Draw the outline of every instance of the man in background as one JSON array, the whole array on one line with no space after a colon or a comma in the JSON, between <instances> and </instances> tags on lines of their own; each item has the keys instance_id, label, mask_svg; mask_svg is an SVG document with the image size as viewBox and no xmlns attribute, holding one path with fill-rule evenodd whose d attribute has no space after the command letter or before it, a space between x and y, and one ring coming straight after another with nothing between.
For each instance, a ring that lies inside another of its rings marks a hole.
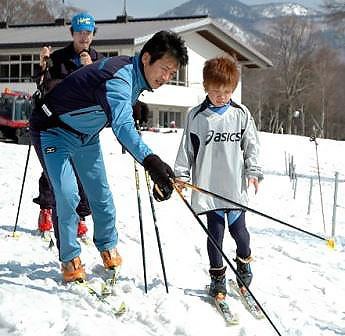
<instances>
[{"instance_id":1,"label":"man in background","mask_svg":"<svg viewBox=\"0 0 345 336\"><path fill-rule=\"evenodd\" d=\"M52 52L52 46L44 46L40 51L40 74L37 82L40 92L41 98L63 79L74 71L103 57L103 55L99 53L94 49L90 47L94 36L96 32L95 19L91 14L82 12L74 15L71 21L70 31L73 39L74 40L65 47ZM49 233L52 228L52 211L54 203L53 193L46 177L43 171L39 180L39 196L32 200L40 206L40 212L38 222L38 229L44 237L49 237ZM91 214L90 208L82 186L78 177L77 178L80 200L77 208L77 212L80 218L78 226L78 236L82 238L86 238L87 227L85 223L85 217Z\"/></svg>"}]
</instances>

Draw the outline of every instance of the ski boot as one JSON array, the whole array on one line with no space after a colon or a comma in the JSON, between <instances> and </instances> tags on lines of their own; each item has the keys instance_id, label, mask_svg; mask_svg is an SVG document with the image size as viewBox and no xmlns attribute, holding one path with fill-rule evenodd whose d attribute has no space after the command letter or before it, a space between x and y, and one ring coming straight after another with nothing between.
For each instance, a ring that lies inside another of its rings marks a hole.
<instances>
[{"instance_id":1,"label":"ski boot","mask_svg":"<svg viewBox=\"0 0 345 336\"><path fill-rule=\"evenodd\" d=\"M238 256L233 260L236 262L237 266L237 271L240 275L241 279L248 288L252 280L253 276L251 269L250 264L253 260L254 259L250 256L246 258L242 258ZM241 290L243 286L244 287L240 280L237 277L237 283L240 289Z\"/></svg>"},{"instance_id":2,"label":"ski boot","mask_svg":"<svg viewBox=\"0 0 345 336\"><path fill-rule=\"evenodd\" d=\"M213 297L215 297L219 294L223 295L224 296L224 298L227 293L226 284L226 279L225 274L226 270L226 266L219 268L212 268L209 270L210 278L211 276L211 281L209 289L209 295Z\"/></svg>"},{"instance_id":3,"label":"ski boot","mask_svg":"<svg viewBox=\"0 0 345 336\"><path fill-rule=\"evenodd\" d=\"M102 258L105 269L108 269L113 270L120 266L122 263L122 259L118 252L116 248L112 249L103 251L100 253Z\"/></svg>"},{"instance_id":4,"label":"ski boot","mask_svg":"<svg viewBox=\"0 0 345 336\"><path fill-rule=\"evenodd\" d=\"M86 276L84 267L85 266L81 264L80 256L76 257L70 261L62 264L61 271L62 269L63 278L65 282L72 282L77 281L81 282L85 280Z\"/></svg>"},{"instance_id":5,"label":"ski boot","mask_svg":"<svg viewBox=\"0 0 345 336\"><path fill-rule=\"evenodd\" d=\"M88 238L86 236L88 229L85 222L85 218L84 217L80 217L80 220L78 224L77 235L78 238L84 239Z\"/></svg>"},{"instance_id":6,"label":"ski boot","mask_svg":"<svg viewBox=\"0 0 345 336\"><path fill-rule=\"evenodd\" d=\"M52 228L53 225L52 220L52 209L41 209L40 212L38 222L38 230L41 235L42 238L48 240L50 240L50 232Z\"/></svg>"},{"instance_id":7,"label":"ski boot","mask_svg":"<svg viewBox=\"0 0 345 336\"><path fill-rule=\"evenodd\" d=\"M102 295L104 296L111 295L114 293L115 289L115 284L117 283L117 279L119 274L119 270L122 263L122 259L118 252L116 248L112 248L114 249L102 251L101 254L100 252L106 272L104 280L104 284L102 287Z\"/></svg>"}]
</instances>

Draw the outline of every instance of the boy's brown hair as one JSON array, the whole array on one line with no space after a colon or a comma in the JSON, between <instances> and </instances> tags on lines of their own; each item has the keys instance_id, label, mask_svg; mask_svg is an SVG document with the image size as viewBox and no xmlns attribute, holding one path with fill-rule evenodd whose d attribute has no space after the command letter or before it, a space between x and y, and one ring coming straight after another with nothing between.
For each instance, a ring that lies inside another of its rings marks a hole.
<instances>
[{"instance_id":1,"label":"boy's brown hair","mask_svg":"<svg viewBox=\"0 0 345 336\"><path fill-rule=\"evenodd\" d=\"M233 92L237 85L239 80L240 74L238 63L235 57L230 56L221 56L210 59L206 61L203 70L203 78L205 90L209 85L220 86L230 86Z\"/></svg>"}]
</instances>

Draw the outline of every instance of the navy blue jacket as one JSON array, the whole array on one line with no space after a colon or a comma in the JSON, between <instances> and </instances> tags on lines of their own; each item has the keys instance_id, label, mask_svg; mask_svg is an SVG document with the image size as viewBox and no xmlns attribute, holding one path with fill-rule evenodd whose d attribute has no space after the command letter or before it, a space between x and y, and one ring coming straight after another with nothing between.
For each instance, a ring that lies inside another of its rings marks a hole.
<instances>
[{"instance_id":1,"label":"navy blue jacket","mask_svg":"<svg viewBox=\"0 0 345 336\"><path fill-rule=\"evenodd\" d=\"M34 113L30 125L33 129L42 130L64 125L67 129L81 135L85 140L97 134L109 123L114 133L122 145L134 156L137 161L142 162L144 158L153 152L144 143L136 130L132 114L132 108L142 91L151 89L144 76L141 62L138 56L131 57L127 56L116 56L102 59L90 65L84 66L68 76L51 91L46 96L44 101L47 113L53 115L49 117L41 110Z\"/></svg>"},{"instance_id":2,"label":"navy blue jacket","mask_svg":"<svg viewBox=\"0 0 345 336\"><path fill-rule=\"evenodd\" d=\"M52 79L62 79L82 66L80 63L75 60L80 57L75 51L73 46L73 42L65 47L57 50L52 53L50 57L52 64L51 68L49 69L50 75ZM95 49L91 48L88 51L89 54L93 63L98 60L104 57L101 53L98 53Z\"/></svg>"},{"instance_id":3,"label":"navy blue jacket","mask_svg":"<svg viewBox=\"0 0 345 336\"><path fill-rule=\"evenodd\" d=\"M57 50L52 53L48 61L48 70L43 72L44 76L44 80L43 87L44 93L49 91L58 83L68 75L83 66L80 63L80 59L79 55L75 52L74 47L72 42L65 47ZM92 62L94 62L104 57L101 53L98 53L94 48L89 48L88 52L91 58ZM40 85L42 72L37 75L37 84Z\"/></svg>"}]
</instances>

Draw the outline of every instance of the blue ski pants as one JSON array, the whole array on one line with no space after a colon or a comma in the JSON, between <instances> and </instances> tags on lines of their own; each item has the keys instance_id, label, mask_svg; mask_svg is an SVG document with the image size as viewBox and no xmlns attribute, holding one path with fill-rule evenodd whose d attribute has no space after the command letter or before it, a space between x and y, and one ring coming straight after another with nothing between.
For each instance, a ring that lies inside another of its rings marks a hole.
<instances>
[{"instance_id":1,"label":"blue ski pants","mask_svg":"<svg viewBox=\"0 0 345 336\"><path fill-rule=\"evenodd\" d=\"M76 209L80 200L77 180L74 169L78 175L89 201L94 225L94 235L93 240L98 250L102 251L114 248L117 244L118 236L115 224L116 213L111 191L108 183L98 134L92 137L82 137L58 127L42 131L31 130L31 139L53 191L55 200L55 208L53 214L54 228L58 244L60 261L67 262L80 255L81 248L77 238L77 227L79 219Z\"/></svg>"},{"instance_id":2,"label":"blue ski pants","mask_svg":"<svg viewBox=\"0 0 345 336\"><path fill-rule=\"evenodd\" d=\"M250 247L250 236L245 223L245 212L240 210L231 210L229 211L213 211L206 213L208 231L215 240L220 248L222 248L225 228L225 217L227 217L228 227L230 234L235 241L236 245L236 255L244 259L250 256L251 252ZM221 268L223 265L223 259L221 254L213 244L209 237L207 240L207 248L210 264L210 268Z\"/></svg>"}]
</instances>

